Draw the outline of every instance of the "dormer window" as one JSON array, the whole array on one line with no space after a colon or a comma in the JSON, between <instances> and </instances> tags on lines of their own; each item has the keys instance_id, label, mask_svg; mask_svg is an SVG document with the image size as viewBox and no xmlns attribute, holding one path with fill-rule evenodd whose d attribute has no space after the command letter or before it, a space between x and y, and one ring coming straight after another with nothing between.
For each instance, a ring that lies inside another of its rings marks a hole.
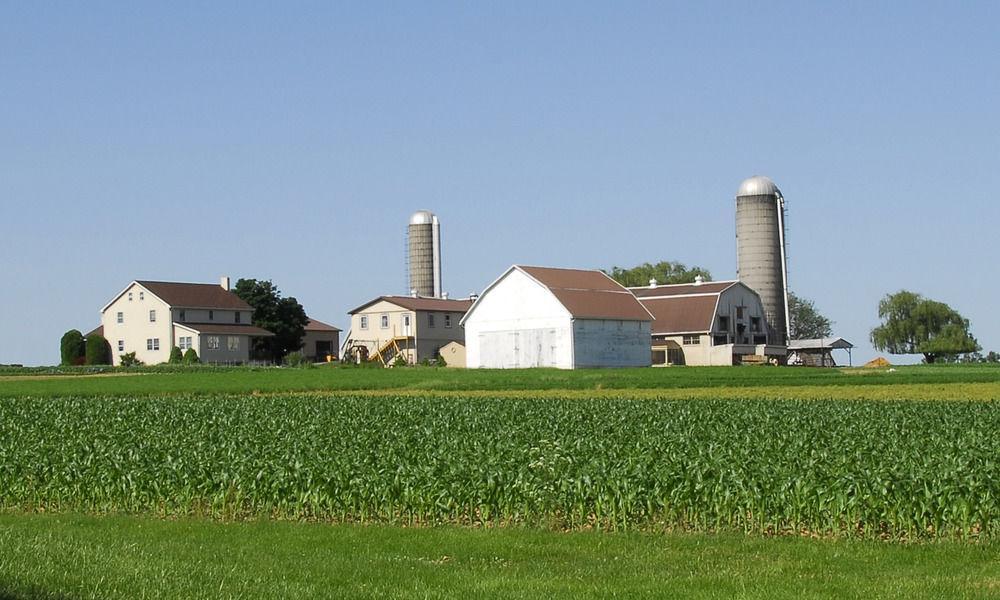
<instances>
[{"instance_id":1,"label":"dormer window","mask_svg":"<svg viewBox=\"0 0 1000 600\"><path fill-rule=\"evenodd\" d=\"M214 312L213 310L209 310L208 313L208 318L210 321L214 320Z\"/></svg>"},{"instance_id":2,"label":"dormer window","mask_svg":"<svg viewBox=\"0 0 1000 600\"><path fill-rule=\"evenodd\" d=\"M237 323L241 323L241 313L238 311L236 311L235 314L235 318L234 322Z\"/></svg>"},{"instance_id":3,"label":"dormer window","mask_svg":"<svg viewBox=\"0 0 1000 600\"><path fill-rule=\"evenodd\" d=\"M179 315L178 320L183 323L186 319L186 311L182 309L182 310L179 311Z\"/></svg>"}]
</instances>

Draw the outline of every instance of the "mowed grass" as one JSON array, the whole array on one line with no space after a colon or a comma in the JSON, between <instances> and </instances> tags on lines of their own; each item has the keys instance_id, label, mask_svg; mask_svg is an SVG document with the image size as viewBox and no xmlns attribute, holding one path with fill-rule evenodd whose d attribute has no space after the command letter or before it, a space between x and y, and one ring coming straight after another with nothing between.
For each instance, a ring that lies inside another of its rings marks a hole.
<instances>
[{"instance_id":1,"label":"mowed grass","mask_svg":"<svg viewBox=\"0 0 1000 600\"><path fill-rule=\"evenodd\" d=\"M303 391L535 391L558 390L594 391L611 390L656 390L714 388L746 388L826 386L867 387L871 386L973 384L1000 384L1000 366L992 365L901 366L892 371L885 369L826 369L755 367L695 367L583 370L570 371L550 369L496 370L474 370L418 367L388 369L321 366L313 369L254 368L153 368L138 370L113 369L101 375L87 375L87 370L74 369L52 370L57 375L48 375L42 370L8 370L0 376L0 396L27 396L38 397L111 395L128 396L191 393L273 393Z\"/></svg>"},{"instance_id":2,"label":"mowed grass","mask_svg":"<svg viewBox=\"0 0 1000 600\"><path fill-rule=\"evenodd\" d=\"M798 538L765 538L730 535L560 533L519 528L497 529L372 527L275 522L219 523L196 520L163 521L140 517L0 514L0 598L14 600L44 599L311 598L770 598L995 598L1000 592L1000 549L996 545L943 542L904 545L862 540L833 541Z\"/></svg>"}]
</instances>

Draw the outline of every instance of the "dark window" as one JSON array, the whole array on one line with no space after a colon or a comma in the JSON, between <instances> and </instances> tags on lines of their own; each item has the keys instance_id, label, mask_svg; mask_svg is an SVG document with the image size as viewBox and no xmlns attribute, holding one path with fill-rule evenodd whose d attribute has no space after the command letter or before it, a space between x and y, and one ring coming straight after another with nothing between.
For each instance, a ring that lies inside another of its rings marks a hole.
<instances>
[{"instance_id":1,"label":"dark window","mask_svg":"<svg viewBox=\"0 0 1000 600\"><path fill-rule=\"evenodd\" d=\"M728 336L724 335L715 335L713 338L713 345L724 345L728 344Z\"/></svg>"},{"instance_id":2,"label":"dark window","mask_svg":"<svg viewBox=\"0 0 1000 600\"><path fill-rule=\"evenodd\" d=\"M178 320L183 323L186 319L186 313L183 309L179 311L179 315Z\"/></svg>"},{"instance_id":3,"label":"dark window","mask_svg":"<svg viewBox=\"0 0 1000 600\"><path fill-rule=\"evenodd\" d=\"M761 332L760 321L760 317L751 317L751 332Z\"/></svg>"},{"instance_id":4,"label":"dark window","mask_svg":"<svg viewBox=\"0 0 1000 600\"><path fill-rule=\"evenodd\" d=\"M211 320L209 321L214 320L214 312L213 310L209 310L208 313L208 319Z\"/></svg>"},{"instance_id":5,"label":"dark window","mask_svg":"<svg viewBox=\"0 0 1000 600\"><path fill-rule=\"evenodd\" d=\"M744 316L744 307L741 306L736 308L736 317L741 320Z\"/></svg>"},{"instance_id":6,"label":"dark window","mask_svg":"<svg viewBox=\"0 0 1000 600\"><path fill-rule=\"evenodd\" d=\"M729 322L729 316L718 316L718 322L719 330L724 331L730 331Z\"/></svg>"},{"instance_id":7,"label":"dark window","mask_svg":"<svg viewBox=\"0 0 1000 600\"><path fill-rule=\"evenodd\" d=\"M235 323L241 323L241 314L238 310L236 313L235 311Z\"/></svg>"}]
</instances>

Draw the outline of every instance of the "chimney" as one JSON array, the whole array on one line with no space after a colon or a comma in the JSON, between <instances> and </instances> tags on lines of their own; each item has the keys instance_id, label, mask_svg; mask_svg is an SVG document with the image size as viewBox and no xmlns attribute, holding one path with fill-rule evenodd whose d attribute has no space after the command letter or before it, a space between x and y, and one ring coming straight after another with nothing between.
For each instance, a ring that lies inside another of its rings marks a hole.
<instances>
[{"instance_id":1,"label":"chimney","mask_svg":"<svg viewBox=\"0 0 1000 600\"><path fill-rule=\"evenodd\" d=\"M699 286L703 284L703 278L701 275L697 275L695 278L694 284L695 286Z\"/></svg>"},{"instance_id":2,"label":"chimney","mask_svg":"<svg viewBox=\"0 0 1000 600\"><path fill-rule=\"evenodd\" d=\"M414 298L416 298L418 297L418 293L416 289L411 289L410 292L410 296Z\"/></svg>"},{"instance_id":3,"label":"chimney","mask_svg":"<svg viewBox=\"0 0 1000 600\"><path fill-rule=\"evenodd\" d=\"M469 300L476 301L479 297L478 293L477 293L474 292L469 294Z\"/></svg>"},{"instance_id":4,"label":"chimney","mask_svg":"<svg viewBox=\"0 0 1000 600\"><path fill-rule=\"evenodd\" d=\"M229 291L231 290L230 283L230 276L222 276L220 279L220 285L224 290Z\"/></svg>"},{"instance_id":5,"label":"chimney","mask_svg":"<svg viewBox=\"0 0 1000 600\"><path fill-rule=\"evenodd\" d=\"M442 292L441 294L441 298L447 300L449 296L448 292Z\"/></svg>"},{"instance_id":6,"label":"chimney","mask_svg":"<svg viewBox=\"0 0 1000 600\"><path fill-rule=\"evenodd\" d=\"M649 287L651 288L655 288L657 285L657 281L655 278L651 278L649 281Z\"/></svg>"}]
</instances>

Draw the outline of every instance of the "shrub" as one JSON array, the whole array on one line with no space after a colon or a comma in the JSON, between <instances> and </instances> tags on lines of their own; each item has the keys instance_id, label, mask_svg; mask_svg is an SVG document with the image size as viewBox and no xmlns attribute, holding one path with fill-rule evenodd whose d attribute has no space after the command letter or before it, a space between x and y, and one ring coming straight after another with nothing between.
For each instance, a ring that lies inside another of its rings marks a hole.
<instances>
[{"instance_id":1,"label":"shrub","mask_svg":"<svg viewBox=\"0 0 1000 600\"><path fill-rule=\"evenodd\" d=\"M393 367L404 367L408 365L406 357L402 354L397 354L393 362Z\"/></svg>"},{"instance_id":2,"label":"shrub","mask_svg":"<svg viewBox=\"0 0 1000 600\"><path fill-rule=\"evenodd\" d=\"M184 355L183 351L177 346L174 346L171 350L170 356L168 362L171 364L179 364L183 361Z\"/></svg>"},{"instance_id":3,"label":"shrub","mask_svg":"<svg viewBox=\"0 0 1000 600\"><path fill-rule=\"evenodd\" d=\"M68 331L62 336L60 344L61 361L61 365L66 366L79 364L79 359L84 358L85 354L86 343L83 335L79 330L73 329Z\"/></svg>"},{"instance_id":4,"label":"shrub","mask_svg":"<svg viewBox=\"0 0 1000 600\"><path fill-rule=\"evenodd\" d=\"M107 365L111 364L111 347L107 340L101 335L93 335L86 338L86 347L85 356L87 365Z\"/></svg>"},{"instance_id":5,"label":"shrub","mask_svg":"<svg viewBox=\"0 0 1000 600\"><path fill-rule=\"evenodd\" d=\"M184 364L196 364L200 362L200 360L194 348L189 348L184 352L182 360Z\"/></svg>"},{"instance_id":6,"label":"shrub","mask_svg":"<svg viewBox=\"0 0 1000 600\"><path fill-rule=\"evenodd\" d=\"M284 357L283 362L284 365L290 367L300 367L307 363L305 357L301 354L303 353L295 351L297 352L291 352Z\"/></svg>"},{"instance_id":7,"label":"shrub","mask_svg":"<svg viewBox=\"0 0 1000 600\"><path fill-rule=\"evenodd\" d=\"M124 367L142 366L144 363L140 360L136 358L136 352L131 352L120 355L120 365Z\"/></svg>"}]
</instances>

